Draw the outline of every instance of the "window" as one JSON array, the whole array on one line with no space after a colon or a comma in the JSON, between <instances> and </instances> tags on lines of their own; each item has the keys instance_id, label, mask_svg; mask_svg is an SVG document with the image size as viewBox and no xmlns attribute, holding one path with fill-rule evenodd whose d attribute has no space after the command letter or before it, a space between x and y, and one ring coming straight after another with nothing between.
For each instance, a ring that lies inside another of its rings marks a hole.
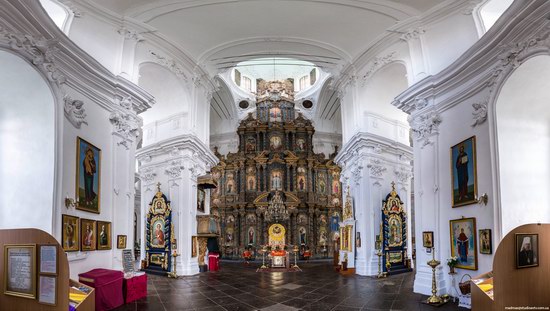
<instances>
[{"instance_id":1,"label":"window","mask_svg":"<svg viewBox=\"0 0 550 311\"><path fill-rule=\"evenodd\" d=\"M245 90L252 91L252 88L251 79L247 77L242 77L242 86Z\"/></svg>"},{"instance_id":2,"label":"window","mask_svg":"<svg viewBox=\"0 0 550 311\"><path fill-rule=\"evenodd\" d=\"M307 75L302 77L299 80L299 89L300 91L305 89L305 88L310 85L308 85L308 77Z\"/></svg>"}]
</instances>

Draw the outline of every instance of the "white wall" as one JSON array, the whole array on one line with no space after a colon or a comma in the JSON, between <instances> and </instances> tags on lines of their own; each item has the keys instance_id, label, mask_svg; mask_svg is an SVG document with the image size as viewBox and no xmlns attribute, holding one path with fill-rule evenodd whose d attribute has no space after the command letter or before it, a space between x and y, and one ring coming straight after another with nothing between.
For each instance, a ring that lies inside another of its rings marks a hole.
<instances>
[{"instance_id":1,"label":"white wall","mask_svg":"<svg viewBox=\"0 0 550 311\"><path fill-rule=\"evenodd\" d=\"M528 223L550 223L550 207L547 203L550 197L548 190L550 189L550 164L548 160L550 152L550 89L547 84L550 79L550 56L545 55L532 58L520 66L508 79L502 88L496 103L498 138L500 181L502 220L502 232L503 236L516 227Z\"/></svg>"},{"instance_id":2,"label":"white wall","mask_svg":"<svg viewBox=\"0 0 550 311\"><path fill-rule=\"evenodd\" d=\"M0 185L0 228L37 228L52 233L52 218L53 206L55 145L54 136L54 98L48 85L42 77L34 68L21 58L10 53L0 50L0 108Z\"/></svg>"}]
</instances>

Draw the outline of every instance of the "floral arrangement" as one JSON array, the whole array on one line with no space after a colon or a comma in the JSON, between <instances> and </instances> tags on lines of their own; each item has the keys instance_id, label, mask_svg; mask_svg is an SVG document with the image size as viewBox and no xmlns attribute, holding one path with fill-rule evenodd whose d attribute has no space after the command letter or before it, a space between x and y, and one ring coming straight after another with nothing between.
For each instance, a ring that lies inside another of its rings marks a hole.
<instances>
[{"instance_id":1,"label":"floral arrangement","mask_svg":"<svg viewBox=\"0 0 550 311\"><path fill-rule=\"evenodd\" d=\"M448 259L447 260L447 264L451 269L457 266L458 264L458 257L454 256L455 257L452 257Z\"/></svg>"}]
</instances>

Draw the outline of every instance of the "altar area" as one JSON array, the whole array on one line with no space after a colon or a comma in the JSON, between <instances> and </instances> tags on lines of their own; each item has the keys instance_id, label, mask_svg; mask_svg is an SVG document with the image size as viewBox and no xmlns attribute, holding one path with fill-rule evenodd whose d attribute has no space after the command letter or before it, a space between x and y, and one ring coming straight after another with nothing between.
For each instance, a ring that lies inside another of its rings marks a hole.
<instances>
[{"instance_id":1,"label":"altar area","mask_svg":"<svg viewBox=\"0 0 550 311\"><path fill-rule=\"evenodd\" d=\"M271 225L268 230L269 243L261 248L260 252L262 255L262 266L256 270L259 272L291 272L302 271L297 265L297 257L299 250L299 246L290 247L285 244L285 236L286 230L284 226L276 223ZM287 250L287 247L294 255L294 264L291 265L290 251Z\"/></svg>"}]
</instances>

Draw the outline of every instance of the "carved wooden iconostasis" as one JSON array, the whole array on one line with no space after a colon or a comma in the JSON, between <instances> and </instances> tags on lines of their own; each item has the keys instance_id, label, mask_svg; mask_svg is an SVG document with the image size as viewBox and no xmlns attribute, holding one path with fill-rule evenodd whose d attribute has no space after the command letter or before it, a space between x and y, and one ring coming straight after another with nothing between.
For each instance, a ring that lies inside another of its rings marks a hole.
<instances>
[{"instance_id":1,"label":"carved wooden iconostasis","mask_svg":"<svg viewBox=\"0 0 550 311\"><path fill-rule=\"evenodd\" d=\"M170 203L165 195L160 191L160 182L157 186L157 191L149 206L146 223L146 270L150 272L163 274L171 271L171 254L173 238L173 229L171 219L171 212Z\"/></svg>"},{"instance_id":2,"label":"carved wooden iconostasis","mask_svg":"<svg viewBox=\"0 0 550 311\"><path fill-rule=\"evenodd\" d=\"M315 131L310 120L305 119L299 112L297 116L293 99L293 91L285 81L264 82L264 90L257 99L255 117L251 112L238 126L239 146L238 152L224 156L214 151L220 161L212 170L212 176L218 183L218 187L211 192L212 214L219 215L222 237L219 242L223 257L238 259L246 248L255 252L263 245L268 244L268 228L276 222L285 229L285 245L299 245L302 252L308 249L317 257L332 257L332 251L334 247L333 238L338 236L338 223L341 218L341 199L340 168L333 162L336 152L327 157L323 154L314 154L312 138ZM279 218L269 217L273 209L282 209L289 215ZM272 202L277 190L282 200L282 204ZM328 222L336 219L336 226Z\"/></svg>"},{"instance_id":3,"label":"carved wooden iconostasis","mask_svg":"<svg viewBox=\"0 0 550 311\"><path fill-rule=\"evenodd\" d=\"M405 207L395 189L395 183L392 182L392 191L388 194L383 202L382 213L383 239L383 267L383 271L394 274L413 270L407 265L407 223Z\"/></svg>"}]
</instances>

